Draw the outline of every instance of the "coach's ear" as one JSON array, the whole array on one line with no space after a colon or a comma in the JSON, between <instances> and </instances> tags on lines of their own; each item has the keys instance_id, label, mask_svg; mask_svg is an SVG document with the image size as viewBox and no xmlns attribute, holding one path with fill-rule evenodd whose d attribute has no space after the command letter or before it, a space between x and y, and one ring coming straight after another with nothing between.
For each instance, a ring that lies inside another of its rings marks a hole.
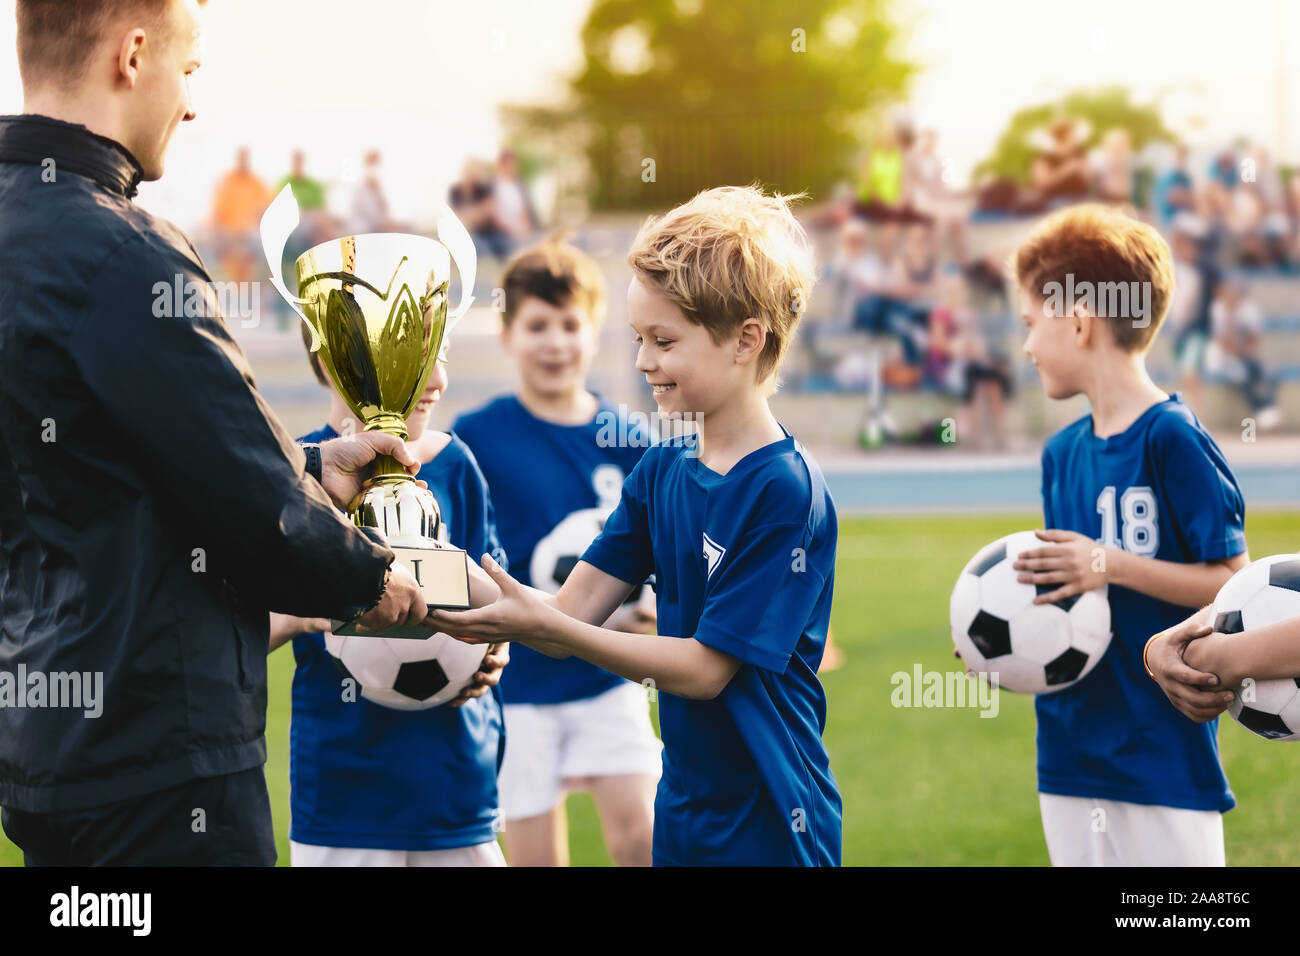
<instances>
[{"instance_id":1,"label":"coach's ear","mask_svg":"<svg viewBox=\"0 0 1300 956\"><path fill-rule=\"evenodd\" d=\"M124 35L118 49L118 71L128 89L133 89L139 78L139 58L144 48L146 40L146 35L144 30L136 28Z\"/></svg>"},{"instance_id":2,"label":"coach's ear","mask_svg":"<svg viewBox=\"0 0 1300 956\"><path fill-rule=\"evenodd\" d=\"M735 356L736 364L743 366L756 361L765 346L767 332L763 323L755 317L750 317L745 319L739 330Z\"/></svg>"}]
</instances>

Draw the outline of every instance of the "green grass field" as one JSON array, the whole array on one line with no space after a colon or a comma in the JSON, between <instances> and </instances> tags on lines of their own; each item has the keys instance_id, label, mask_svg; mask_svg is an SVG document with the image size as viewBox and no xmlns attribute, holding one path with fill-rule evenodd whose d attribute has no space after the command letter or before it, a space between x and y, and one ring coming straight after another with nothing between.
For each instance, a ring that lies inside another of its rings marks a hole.
<instances>
[{"instance_id":1,"label":"green grass field","mask_svg":"<svg viewBox=\"0 0 1300 956\"><path fill-rule=\"evenodd\" d=\"M845 864L992 865L1047 865L1036 797L1032 700L1004 693L996 719L982 719L976 709L904 709L891 706L891 675L919 664L926 671L954 668L947 622L948 594L968 556L993 538L1038 524L1036 514L1003 516L862 518L842 521L833 620L835 638L848 657L844 667L824 677L830 705L826 740L845 803L844 856ZM1300 850L1287 817L1300 771L1300 747L1264 742L1225 718L1220 735L1222 754L1239 806L1224 818L1229 864L1300 864ZM292 654L283 649L272 656L267 773L282 865L288 865L288 725ZM1253 513L1248 520L1248 541L1256 557L1300 548L1300 513ZM572 858L575 865L608 865L592 803L584 794L569 798ZM19 865L21 854L0 836L0 865Z\"/></svg>"}]
</instances>

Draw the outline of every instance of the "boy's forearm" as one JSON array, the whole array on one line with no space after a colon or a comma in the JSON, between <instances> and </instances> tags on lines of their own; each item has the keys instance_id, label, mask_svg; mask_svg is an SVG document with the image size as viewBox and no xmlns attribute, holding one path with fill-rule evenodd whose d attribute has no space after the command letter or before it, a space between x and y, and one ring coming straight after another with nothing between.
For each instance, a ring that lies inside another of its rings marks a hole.
<instances>
[{"instance_id":1,"label":"boy's forearm","mask_svg":"<svg viewBox=\"0 0 1300 956\"><path fill-rule=\"evenodd\" d=\"M689 699L710 699L716 696L734 671L724 674L726 656L693 640L655 634L651 635L613 631L577 620L557 610L546 623L545 636L574 655L627 679L640 683L651 680L655 689Z\"/></svg>"},{"instance_id":2,"label":"boy's forearm","mask_svg":"<svg viewBox=\"0 0 1300 956\"><path fill-rule=\"evenodd\" d=\"M1118 548L1108 548L1109 567L1107 576L1108 582L1184 607L1199 608L1212 603L1219 590L1234 573L1234 569L1226 564L1211 562L1188 564L1167 561L1136 555Z\"/></svg>"},{"instance_id":3,"label":"boy's forearm","mask_svg":"<svg viewBox=\"0 0 1300 956\"><path fill-rule=\"evenodd\" d=\"M1221 656L1228 656L1228 679L1236 683L1245 678L1256 680L1283 679L1300 677L1300 616L1266 626L1247 630L1223 642Z\"/></svg>"}]
</instances>

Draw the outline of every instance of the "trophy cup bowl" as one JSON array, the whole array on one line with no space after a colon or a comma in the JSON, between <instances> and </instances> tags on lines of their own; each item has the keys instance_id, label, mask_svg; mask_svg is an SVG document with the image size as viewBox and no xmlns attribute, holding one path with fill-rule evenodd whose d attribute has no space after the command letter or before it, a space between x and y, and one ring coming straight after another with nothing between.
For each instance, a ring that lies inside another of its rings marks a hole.
<instances>
[{"instance_id":1,"label":"trophy cup bowl","mask_svg":"<svg viewBox=\"0 0 1300 956\"><path fill-rule=\"evenodd\" d=\"M420 400L441 350L447 326L450 255L439 241L422 236L384 233L348 236L318 244L297 258L295 269L303 315L314 334L313 346L337 391L367 431L380 430L407 439L406 419ZM377 528L423 588L429 607L464 608L469 606L467 553L440 542L441 520L437 500L389 455L377 457L373 472L346 510L356 526ZM334 632L341 635L428 638L429 632L418 627L394 628L380 634L350 626Z\"/></svg>"}]
</instances>

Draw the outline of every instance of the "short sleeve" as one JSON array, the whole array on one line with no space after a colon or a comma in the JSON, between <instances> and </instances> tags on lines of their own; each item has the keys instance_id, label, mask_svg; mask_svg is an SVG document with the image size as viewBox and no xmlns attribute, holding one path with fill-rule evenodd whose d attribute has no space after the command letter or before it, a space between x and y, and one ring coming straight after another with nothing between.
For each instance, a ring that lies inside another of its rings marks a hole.
<instances>
[{"instance_id":1,"label":"short sleeve","mask_svg":"<svg viewBox=\"0 0 1300 956\"><path fill-rule=\"evenodd\" d=\"M743 540L721 556L709 586L694 639L752 665L780 673L784 672L800 638L822 596L828 572L818 548L811 546L807 523L771 524L747 531Z\"/></svg>"},{"instance_id":2,"label":"short sleeve","mask_svg":"<svg viewBox=\"0 0 1300 956\"><path fill-rule=\"evenodd\" d=\"M1182 419L1173 419L1157 428L1154 441L1155 474L1160 484L1160 503L1166 512L1166 523L1174 532L1184 560L1194 562L1220 560L1246 551L1244 524L1244 500L1239 486L1221 451L1209 436Z\"/></svg>"},{"instance_id":3,"label":"short sleeve","mask_svg":"<svg viewBox=\"0 0 1300 956\"><path fill-rule=\"evenodd\" d=\"M653 553L648 516L648 484L645 479L646 463L652 456L646 455L624 482L618 504L607 519L600 534L585 551L581 560L622 581L635 585L643 583L653 571Z\"/></svg>"}]
</instances>

